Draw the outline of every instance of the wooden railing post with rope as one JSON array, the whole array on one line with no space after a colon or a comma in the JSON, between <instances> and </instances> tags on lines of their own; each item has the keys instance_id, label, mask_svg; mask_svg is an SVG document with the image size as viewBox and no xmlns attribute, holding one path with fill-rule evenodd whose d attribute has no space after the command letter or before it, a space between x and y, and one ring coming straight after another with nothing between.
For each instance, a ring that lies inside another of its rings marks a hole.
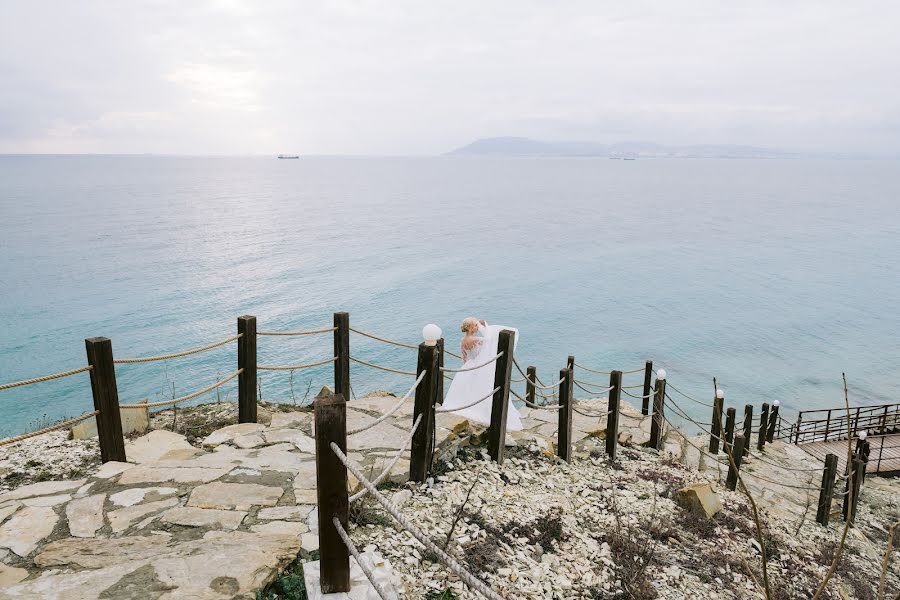
<instances>
[{"instance_id":1,"label":"wooden railing post with rope","mask_svg":"<svg viewBox=\"0 0 900 600\"><path fill-rule=\"evenodd\" d=\"M816 522L827 527L829 522L834 491L835 480L837 475L838 457L834 454L830 453L826 455L822 477L816 517Z\"/></svg>"},{"instance_id":2,"label":"wooden railing post with rope","mask_svg":"<svg viewBox=\"0 0 900 600\"><path fill-rule=\"evenodd\" d=\"M563 460L570 461L571 455L572 424L573 400L573 370L566 368L560 370L559 401L558 425L557 438L558 445L557 450L557 455Z\"/></svg>"},{"instance_id":3,"label":"wooden railing post with rope","mask_svg":"<svg viewBox=\"0 0 900 600\"><path fill-rule=\"evenodd\" d=\"M610 461L614 461L618 442L618 431L619 411L622 380L622 372L617 370L613 370L610 375L609 391L608 395L606 439L606 450Z\"/></svg>"},{"instance_id":4,"label":"wooden railing post with rope","mask_svg":"<svg viewBox=\"0 0 900 600\"><path fill-rule=\"evenodd\" d=\"M535 366L528 366L526 370L526 392L525 397L526 401L532 404L535 404L536 388L535 383L537 380L537 371Z\"/></svg>"},{"instance_id":5,"label":"wooden railing post with rope","mask_svg":"<svg viewBox=\"0 0 900 600\"><path fill-rule=\"evenodd\" d=\"M666 379L666 372L663 368L657 372L655 393L653 399L653 411L651 419L651 425L650 438L648 445L655 449L660 450L662 446L663 436L663 430L665 421L664 410Z\"/></svg>"},{"instance_id":6,"label":"wooden railing post with rope","mask_svg":"<svg viewBox=\"0 0 900 600\"><path fill-rule=\"evenodd\" d=\"M116 461L125 462L126 458L122 428L111 340L103 336L85 339L87 358L90 368L90 378L95 411L97 411L96 420L101 457L102 462Z\"/></svg>"},{"instance_id":7,"label":"wooden railing post with rope","mask_svg":"<svg viewBox=\"0 0 900 600\"><path fill-rule=\"evenodd\" d=\"M350 383L350 345L349 340L350 328L349 313L345 312L336 312L334 315L334 356L337 358L334 364L334 376L335 394L342 394L347 399L351 398Z\"/></svg>"},{"instance_id":8,"label":"wooden railing post with rope","mask_svg":"<svg viewBox=\"0 0 900 600\"><path fill-rule=\"evenodd\" d=\"M744 455L749 454L749 447L752 436L753 412L754 412L752 404L746 404L745 407L743 425L743 433L745 440Z\"/></svg>"},{"instance_id":9,"label":"wooden railing post with rope","mask_svg":"<svg viewBox=\"0 0 900 600\"><path fill-rule=\"evenodd\" d=\"M726 422L725 427L724 448L726 455L730 455L733 444L736 419L736 410L733 406L726 409Z\"/></svg>"},{"instance_id":10,"label":"wooden railing post with rope","mask_svg":"<svg viewBox=\"0 0 900 600\"><path fill-rule=\"evenodd\" d=\"M435 394L435 405L442 405L444 397L445 383L445 379L443 375L443 369L445 365L445 342L443 337L440 337L437 341L436 345L438 354L439 372L436 384L437 388Z\"/></svg>"},{"instance_id":11,"label":"wooden railing post with rope","mask_svg":"<svg viewBox=\"0 0 900 600\"><path fill-rule=\"evenodd\" d=\"M418 348L417 368L416 373L417 377L421 376L422 380L415 390L413 422L417 421L421 416L421 421L413 436L410 460L410 481L421 483L425 482L429 473L433 447L434 409L437 403L436 392L438 388L437 379L444 378L439 366L440 360L436 342L425 341L420 344Z\"/></svg>"},{"instance_id":12,"label":"wooden railing post with rope","mask_svg":"<svg viewBox=\"0 0 900 600\"><path fill-rule=\"evenodd\" d=\"M257 324L255 316L245 315L237 318L237 332L241 337L237 340L238 354L238 368L240 372L238 379L238 423L257 423Z\"/></svg>"},{"instance_id":13,"label":"wooden railing post with rope","mask_svg":"<svg viewBox=\"0 0 900 600\"><path fill-rule=\"evenodd\" d=\"M859 497L862 481L862 477L865 467L862 460L855 456L852 461L852 466L846 480L845 492L843 508L843 516L846 521L855 522ZM849 492L852 485L852 493Z\"/></svg>"},{"instance_id":14,"label":"wooden railing post with rope","mask_svg":"<svg viewBox=\"0 0 900 600\"><path fill-rule=\"evenodd\" d=\"M644 375L642 399L641 412L642 415L649 415L650 395L652 390L653 360L647 360L645 364Z\"/></svg>"},{"instance_id":15,"label":"wooden railing post with rope","mask_svg":"<svg viewBox=\"0 0 900 600\"><path fill-rule=\"evenodd\" d=\"M514 359L515 332L508 330L502 330L499 334L497 352L499 357L495 362L494 392L492 400L491 420L488 435L488 453L493 461L502 464L504 457L507 420L511 379L511 371Z\"/></svg>"},{"instance_id":16,"label":"wooden railing post with rope","mask_svg":"<svg viewBox=\"0 0 900 600\"><path fill-rule=\"evenodd\" d=\"M346 402L342 393L326 397L318 397L314 400L316 456L317 496L319 523L320 580L322 593L349 592L351 588L350 575L349 552L333 522L335 516L345 530L348 526L349 506L346 467L331 449L331 444L335 443L346 455L347 449Z\"/></svg>"},{"instance_id":17,"label":"wooden railing post with rope","mask_svg":"<svg viewBox=\"0 0 900 600\"><path fill-rule=\"evenodd\" d=\"M720 389L716 389L715 393L715 397L713 401L713 409L711 425L711 432L709 444L709 452L712 454L718 454L722 430L722 420L724 401L724 392Z\"/></svg>"},{"instance_id":18,"label":"wooden railing post with rope","mask_svg":"<svg viewBox=\"0 0 900 600\"><path fill-rule=\"evenodd\" d=\"M737 434L734 439L733 448L727 476L726 481L726 488L731 491L735 491L738 479L738 474L743 458L746 445L749 440L745 438L743 434Z\"/></svg>"},{"instance_id":19,"label":"wooden railing post with rope","mask_svg":"<svg viewBox=\"0 0 900 600\"><path fill-rule=\"evenodd\" d=\"M762 403L761 409L759 429L758 432L758 438L757 447L758 451L763 451L766 441L769 412L769 403Z\"/></svg>"},{"instance_id":20,"label":"wooden railing post with rope","mask_svg":"<svg viewBox=\"0 0 900 600\"><path fill-rule=\"evenodd\" d=\"M766 439L768 443L773 443L778 419L780 402L779 400L774 400L769 417L769 421Z\"/></svg>"}]
</instances>

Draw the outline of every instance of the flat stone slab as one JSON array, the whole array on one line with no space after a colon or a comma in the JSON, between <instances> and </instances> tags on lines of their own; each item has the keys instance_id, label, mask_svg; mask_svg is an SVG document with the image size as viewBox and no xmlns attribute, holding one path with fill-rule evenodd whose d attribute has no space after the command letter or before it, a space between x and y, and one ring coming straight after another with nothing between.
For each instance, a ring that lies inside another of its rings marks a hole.
<instances>
[{"instance_id":1,"label":"flat stone slab","mask_svg":"<svg viewBox=\"0 0 900 600\"><path fill-rule=\"evenodd\" d=\"M169 452L175 450L194 450L183 435L164 430L155 430L134 440L125 443L125 453L128 462L140 464L155 461Z\"/></svg>"},{"instance_id":2,"label":"flat stone slab","mask_svg":"<svg viewBox=\"0 0 900 600\"><path fill-rule=\"evenodd\" d=\"M36 483L20 487L12 491L0 494L0 505L10 500L15 500L40 496L55 495L79 488L86 483L87 479L81 479L77 480L57 481L48 481Z\"/></svg>"},{"instance_id":3,"label":"flat stone slab","mask_svg":"<svg viewBox=\"0 0 900 600\"><path fill-rule=\"evenodd\" d=\"M97 494L74 500L67 505L65 511L70 533L73 537L93 537L104 524L103 510L106 494Z\"/></svg>"},{"instance_id":4,"label":"flat stone slab","mask_svg":"<svg viewBox=\"0 0 900 600\"><path fill-rule=\"evenodd\" d=\"M52 507L26 507L19 510L0 526L0 548L7 548L19 556L24 557L31 554L42 540L51 534L58 521L59 517Z\"/></svg>"},{"instance_id":5,"label":"flat stone slab","mask_svg":"<svg viewBox=\"0 0 900 600\"><path fill-rule=\"evenodd\" d=\"M123 473L120 477L118 483L124 485L171 482L181 483L204 482L212 481L226 474L231 469L194 467L174 468L155 466L155 463L149 463L144 465L140 465Z\"/></svg>"},{"instance_id":6,"label":"flat stone slab","mask_svg":"<svg viewBox=\"0 0 900 600\"><path fill-rule=\"evenodd\" d=\"M166 512L162 518L162 522L194 527L201 527L233 530L238 528L248 513L228 510L198 508L194 507L177 507Z\"/></svg>"},{"instance_id":7,"label":"flat stone slab","mask_svg":"<svg viewBox=\"0 0 900 600\"><path fill-rule=\"evenodd\" d=\"M107 519L109 520L113 533L121 533L139 521L148 516L178 505L178 498L169 498L169 499L146 503L111 511L107 513Z\"/></svg>"},{"instance_id":8,"label":"flat stone slab","mask_svg":"<svg viewBox=\"0 0 900 600\"><path fill-rule=\"evenodd\" d=\"M110 495L109 499L113 504L123 507L128 507L143 502L145 498L149 501L154 501L165 497L174 495L178 493L177 488L165 487L140 487L129 489Z\"/></svg>"},{"instance_id":9,"label":"flat stone slab","mask_svg":"<svg viewBox=\"0 0 900 600\"><path fill-rule=\"evenodd\" d=\"M275 506L285 491L280 487L252 484L215 482L196 487L191 494L187 504L190 507L237 510L245 511L254 506Z\"/></svg>"},{"instance_id":10,"label":"flat stone slab","mask_svg":"<svg viewBox=\"0 0 900 600\"><path fill-rule=\"evenodd\" d=\"M320 561L313 561L304 564L304 581L309 600L379 600L380 596L366 576L354 557L350 556L350 573L351 591L345 592L322 594L320 580ZM375 580L385 591L389 600L397 600L399 597L395 588L390 563L373 549L368 549L360 553L360 558L372 572Z\"/></svg>"},{"instance_id":11,"label":"flat stone slab","mask_svg":"<svg viewBox=\"0 0 900 600\"><path fill-rule=\"evenodd\" d=\"M266 428L265 425L257 423L242 423L223 427L213 432L203 440L203 445L207 447L213 447L231 441L236 437L262 431Z\"/></svg>"}]
</instances>

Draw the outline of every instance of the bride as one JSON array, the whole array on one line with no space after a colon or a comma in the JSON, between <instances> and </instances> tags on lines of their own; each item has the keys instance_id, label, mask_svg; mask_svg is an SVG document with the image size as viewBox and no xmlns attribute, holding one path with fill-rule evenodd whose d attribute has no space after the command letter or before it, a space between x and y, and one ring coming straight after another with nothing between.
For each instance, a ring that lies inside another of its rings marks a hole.
<instances>
[{"instance_id":1,"label":"bride","mask_svg":"<svg viewBox=\"0 0 900 600\"><path fill-rule=\"evenodd\" d=\"M486 365L496 356L500 331L506 329L514 332L514 348L518 341L518 330L510 327L489 325L484 321L469 317L462 322L461 331L465 334L460 345L463 362L462 368L467 369L484 365L483 367L455 373L443 404L443 408L470 420L490 425L493 397L488 395L494 387L495 368L494 363ZM523 429L518 411L510 400L507 418L507 431L517 431ZM468 406L477 399L489 396L473 406Z\"/></svg>"}]
</instances>

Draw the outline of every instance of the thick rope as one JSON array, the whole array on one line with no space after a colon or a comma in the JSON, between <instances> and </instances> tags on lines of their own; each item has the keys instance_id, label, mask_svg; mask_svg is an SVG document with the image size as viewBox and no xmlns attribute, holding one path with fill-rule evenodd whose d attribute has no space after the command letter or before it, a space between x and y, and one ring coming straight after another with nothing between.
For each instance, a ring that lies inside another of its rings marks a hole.
<instances>
[{"instance_id":1,"label":"thick rope","mask_svg":"<svg viewBox=\"0 0 900 600\"><path fill-rule=\"evenodd\" d=\"M390 372L406 375L417 376L417 373L413 371L406 371L385 367L361 360L351 356L350 360L354 362L378 369Z\"/></svg>"},{"instance_id":2,"label":"thick rope","mask_svg":"<svg viewBox=\"0 0 900 600\"><path fill-rule=\"evenodd\" d=\"M435 408L435 412L440 413L453 412L463 410L469 408L478 404L481 402L486 400L492 396L498 391L500 390L500 386L496 386L490 393L483 397L469 404L463 406L451 408Z\"/></svg>"},{"instance_id":3,"label":"thick rope","mask_svg":"<svg viewBox=\"0 0 900 600\"><path fill-rule=\"evenodd\" d=\"M653 391L646 395L640 396L634 395L623 389L623 393L633 398L642 400L652 398L655 394L655 392Z\"/></svg>"},{"instance_id":4,"label":"thick rope","mask_svg":"<svg viewBox=\"0 0 900 600\"><path fill-rule=\"evenodd\" d=\"M367 490L396 521L431 552L435 555L469 587L479 592L491 600L504 600L501 596L467 570L452 557L435 544L406 518L388 499L383 496L365 476L357 464L349 459L335 442L331 442L330 447L339 459Z\"/></svg>"},{"instance_id":5,"label":"thick rope","mask_svg":"<svg viewBox=\"0 0 900 600\"><path fill-rule=\"evenodd\" d=\"M518 394L514 390L510 390L516 397L528 406L532 408L538 409L555 410L562 408L562 405L540 405L532 403Z\"/></svg>"},{"instance_id":6,"label":"thick rope","mask_svg":"<svg viewBox=\"0 0 900 600\"><path fill-rule=\"evenodd\" d=\"M13 388L56 379L92 370L92 366L88 365L83 367L59 373L44 376L26 380L0 385L0 390L10 389Z\"/></svg>"},{"instance_id":7,"label":"thick rope","mask_svg":"<svg viewBox=\"0 0 900 600\"><path fill-rule=\"evenodd\" d=\"M227 377L201 390L188 395L170 400L149 403L133 404L120 404L119 409L140 409L177 404L197 397L219 387L240 374L244 369L239 369Z\"/></svg>"},{"instance_id":8,"label":"thick rope","mask_svg":"<svg viewBox=\"0 0 900 600\"><path fill-rule=\"evenodd\" d=\"M670 384L667 383L667 388L673 390L682 396L696 403L710 408L714 408L713 404L707 403L696 399L682 392Z\"/></svg>"},{"instance_id":9,"label":"thick rope","mask_svg":"<svg viewBox=\"0 0 900 600\"><path fill-rule=\"evenodd\" d=\"M454 373L472 371L479 369L485 366L493 363L497 360L502 356L503 356L504 352L500 352L491 359L474 367L462 368L457 369L441 367L440 370L443 372L449 372Z\"/></svg>"},{"instance_id":10,"label":"thick rope","mask_svg":"<svg viewBox=\"0 0 900 600\"><path fill-rule=\"evenodd\" d=\"M586 371L597 374L608 375L612 373L610 371L606 371L596 370L586 367L576 362L572 363L578 367Z\"/></svg>"},{"instance_id":11,"label":"thick rope","mask_svg":"<svg viewBox=\"0 0 900 600\"><path fill-rule=\"evenodd\" d=\"M394 414L411 396L427 373L427 371L423 371L409 390L397 403L394 407L371 423L360 428L347 432L347 436L354 435L363 432L376 426L383 422Z\"/></svg>"},{"instance_id":12,"label":"thick rope","mask_svg":"<svg viewBox=\"0 0 900 600\"><path fill-rule=\"evenodd\" d=\"M367 578L382 600L389 600L389 595L375 579L374 574L371 570L368 565L364 563L357 549L346 531L343 527L339 518L335 516L332 518L332 522L339 535L350 553L356 560L357 563Z\"/></svg>"},{"instance_id":13,"label":"thick rope","mask_svg":"<svg viewBox=\"0 0 900 600\"><path fill-rule=\"evenodd\" d=\"M602 413L596 414L585 412L577 408L577 406L573 406L573 410L580 415L585 416L591 418L601 418L610 414L615 411L611 410Z\"/></svg>"},{"instance_id":14,"label":"thick rope","mask_svg":"<svg viewBox=\"0 0 900 600\"><path fill-rule=\"evenodd\" d=\"M592 393L605 393L612 390L616 386L604 386L583 381L572 379L577 384L582 384L578 386L585 385L590 387L601 388ZM590 391L583 387L582 387L586 391Z\"/></svg>"},{"instance_id":15,"label":"thick rope","mask_svg":"<svg viewBox=\"0 0 900 600\"><path fill-rule=\"evenodd\" d=\"M300 331L287 331L283 332L275 331L257 331L257 335L268 336L298 336L318 334L332 332L337 330L337 327L332 327L330 328L325 328L316 330Z\"/></svg>"},{"instance_id":16,"label":"thick rope","mask_svg":"<svg viewBox=\"0 0 900 600\"><path fill-rule=\"evenodd\" d=\"M417 346L396 341L385 338L380 337L373 334L362 331L351 327L350 330L356 333L372 339L397 346L413 349L417 349Z\"/></svg>"},{"instance_id":17,"label":"thick rope","mask_svg":"<svg viewBox=\"0 0 900 600\"><path fill-rule=\"evenodd\" d=\"M462 360L462 356L455 353L451 351L444 349L444 353L447 354L448 354L458 359Z\"/></svg>"},{"instance_id":18,"label":"thick rope","mask_svg":"<svg viewBox=\"0 0 900 600\"><path fill-rule=\"evenodd\" d=\"M0 446L8 445L57 430L65 428L85 420L91 417L98 415L100 411L95 411L88 413L86 413L74 419L38 430L30 433L4 439L0 441Z\"/></svg>"},{"instance_id":19,"label":"thick rope","mask_svg":"<svg viewBox=\"0 0 900 600\"><path fill-rule=\"evenodd\" d=\"M334 357L332 358L317 362L297 365L281 366L270 366L258 365L257 370L268 370L272 371L287 370L300 370L330 363L337 361L339 357Z\"/></svg>"},{"instance_id":20,"label":"thick rope","mask_svg":"<svg viewBox=\"0 0 900 600\"><path fill-rule=\"evenodd\" d=\"M244 333L241 333L218 342L202 347L177 353L157 356L134 358L117 359L113 360L114 364L127 364L134 363L151 362L176 358L206 351L236 340L242 337Z\"/></svg>"},{"instance_id":21,"label":"thick rope","mask_svg":"<svg viewBox=\"0 0 900 600\"><path fill-rule=\"evenodd\" d=\"M531 384L538 389L553 389L560 385L564 380L564 378L562 378L557 382L551 385L542 385L542 382L536 376L537 382L533 381L529 379L526 373L522 370L520 366L514 357L513 362L517 369L523 377L525 381Z\"/></svg>"},{"instance_id":22,"label":"thick rope","mask_svg":"<svg viewBox=\"0 0 900 600\"><path fill-rule=\"evenodd\" d=\"M376 487L382 483L389 475L391 471L408 448L421 421L423 415L421 413L417 418L408 436L396 454L391 461L382 472L373 482ZM349 497L349 503L353 503L368 494L368 490L364 489Z\"/></svg>"}]
</instances>

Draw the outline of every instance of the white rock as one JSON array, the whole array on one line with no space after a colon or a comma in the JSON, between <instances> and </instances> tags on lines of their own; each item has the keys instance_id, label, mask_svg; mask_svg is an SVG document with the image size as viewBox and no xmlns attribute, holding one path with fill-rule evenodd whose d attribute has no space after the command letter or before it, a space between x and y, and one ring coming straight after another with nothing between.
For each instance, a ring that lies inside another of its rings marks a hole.
<instances>
[{"instance_id":1,"label":"white rock","mask_svg":"<svg viewBox=\"0 0 900 600\"><path fill-rule=\"evenodd\" d=\"M107 479L115 476L135 466L131 463L123 462L111 461L103 464L93 476L94 478L101 479Z\"/></svg>"},{"instance_id":2,"label":"white rock","mask_svg":"<svg viewBox=\"0 0 900 600\"><path fill-rule=\"evenodd\" d=\"M177 507L166 512L161 519L163 522L194 527L203 527L234 530L239 526L248 513L227 510L209 509L190 507Z\"/></svg>"},{"instance_id":3,"label":"white rock","mask_svg":"<svg viewBox=\"0 0 900 600\"><path fill-rule=\"evenodd\" d=\"M70 494L61 494L63 495L44 496L33 498L23 499L22 504L29 506L55 506L67 502L73 498Z\"/></svg>"},{"instance_id":4,"label":"white rock","mask_svg":"<svg viewBox=\"0 0 900 600\"><path fill-rule=\"evenodd\" d=\"M187 506L202 508L233 509L244 511L249 510L253 505L266 506L275 506L285 491L279 487L255 484L215 482L196 487L192 492L188 501Z\"/></svg>"},{"instance_id":5,"label":"white rock","mask_svg":"<svg viewBox=\"0 0 900 600\"><path fill-rule=\"evenodd\" d=\"M148 487L146 488L132 488L111 495L109 499L114 505L125 507L132 506L141 502L149 495L151 499L156 499L177 494L178 490L176 488L164 487Z\"/></svg>"},{"instance_id":6,"label":"white rock","mask_svg":"<svg viewBox=\"0 0 900 600\"><path fill-rule=\"evenodd\" d=\"M23 558L33 552L44 538L51 534L59 519L54 510L49 507L23 507L8 519L0 528L0 547L7 548Z\"/></svg>"},{"instance_id":7,"label":"white rock","mask_svg":"<svg viewBox=\"0 0 900 600\"><path fill-rule=\"evenodd\" d=\"M238 436L258 432L264 430L266 426L256 423L242 423L224 427L217 430L212 433L203 440L203 445L209 447L214 447L232 440Z\"/></svg>"},{"instance_id":8,"label":"white rock","mask_svg":"<svg viewBox=\"0 0 900 600\"><path fill-rule=\"evenodd\" d=\"M125 444L125 452L128 462L140 464L155 461L169 452L175 450L194 450L183 435L164 430L154 430L149 433Z\"/></svg>"},{"instance_id":9,"label":"white rock","mask_svg":"<svg viewBox=\"0 0 900 600\"><path fill-rule=\"evenodd\" d=\"M51 495L55 495L79 488L87 482L84 478L79 480L57 481L48 481L22 486L12 491L0 495L0 505L8 501L39 496Z\"/></svg>"},{"instance_id":10,"label":"white rock","mask_svg":"<svg viewBox=\"0 0 900 600\"><path fill-rule=\"evenodd\" d=\"M169 498L169 499L132 506L108 512L107 517L110 523L113 533L120 533L124 531L134 523L152 513L156 513L171 507L178 505L178 498Z\"/></svg>"},{"instance_id":11,"label":"white rock","mask_svg":"<svg viewBox=\"0 0 900 600\"><path fill-rule=\"evenodd\" d=\"M103 510L106 494L97 494L92 496L74 500L66 506L66 516L70 533L73 537L92 537L104 526Z\"/></svg>"}]
</instances>

